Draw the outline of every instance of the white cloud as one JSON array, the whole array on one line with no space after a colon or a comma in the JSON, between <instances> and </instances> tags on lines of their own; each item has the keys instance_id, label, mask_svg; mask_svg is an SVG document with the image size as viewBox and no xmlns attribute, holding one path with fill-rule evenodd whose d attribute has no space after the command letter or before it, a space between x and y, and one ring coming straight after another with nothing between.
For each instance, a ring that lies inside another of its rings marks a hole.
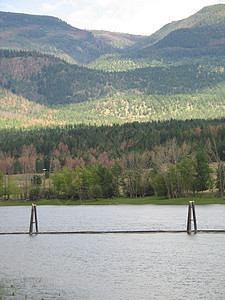
<instances>
[{"instance_id":1,"label":"white cloud","mask_svg":"<svg viewBox=\"0 0 225 300\"><path fill-rule=\"evenodd\" d=\"M115 0L96 0L92 1L88 0L83 0L78 10L71 10L71 13L66 16L66 21L76 27L83 29L103 29L107 30L149 35L157 30L167 23L187 17L201 9L202 7L224 1L213 0L190 0L186 1L174 0Z\"/></svg>"},{"instance_id":2,"label":"white cloud","mask_svg":"<svg viewBox=\"0 0 225 300\"><path fill-rule=\"evenodd\" d=\"M91 1L91 2L87 0L83 2L87 5L82 7L79 11L74 11L70 13L66 19L67 22L77 27L84 29L102 29L114 31L130 32L134 30L138 24L135 24L136 6L133 4L138 1L120 0L107 0L103 1L99 0Z\"/></svg>"},{"instance_id":3,"label":"white cloud","mask_svg":"<svg viewBox=\"0 0 225 300\"><path fill-rule=\"evenodd\" d=\"M150 35L167 23L185 18L193 14L205 6L218 3L225 3L225 0L34 0L30 1L24 0L5 0L5 2L0 1L0 9L10 11L37 14L46 14L58 17L75 27L82 29L103 29L113 31Z\"/></svg>"},{"instance_id":4,"label":"white cloud","mask_svg":"<svg viewBox=\"0 0 225 300\"><path fill-rule=\"evenodd\" d=\"M1 2L0 5L0 10L11 11L13 10L13 5L9 3L5 2Z\"/></svg>"},{"instance_id":5,"label":"white cloud","mask_svg":"<svg viewBox=\"0 0 225 300\"><path fill-rule=\"evenodd\" d=\"M76 8L76 2L75 2L71 0L63 0L61 1L60 1L52 3L47 2L41 3L41 6L44 11L48 13L51 12L55 11L64 6L69 6L67 5L74 7L72 8Z\"/></svg>"}]
</instances>

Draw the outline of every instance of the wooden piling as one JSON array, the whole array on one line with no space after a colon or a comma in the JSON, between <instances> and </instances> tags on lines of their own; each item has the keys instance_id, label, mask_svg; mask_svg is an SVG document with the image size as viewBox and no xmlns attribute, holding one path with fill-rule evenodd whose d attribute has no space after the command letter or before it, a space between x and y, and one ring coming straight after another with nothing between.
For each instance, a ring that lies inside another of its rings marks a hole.
<instances>
[{"instance_id":1,"label":"wooden piling","mask_svg":"<svg viewBox=\"0 0 225 300\"><path fill-rule=\"evenodd\" d=\"M195 204L193 200L192 203L192 208L193 216L194 228L194 232L197 233L197 224L196 217L195 208Z\"/></svg>"},{"instance_id":2,"label":"wooden piling","mask_svg":"<svg viewBox=\"0 0 225 300\"><path fill-rule=\"evenodd\" d=\"M32 234L33 230L33 205L32 203L31 212L30 223L29 234Z\"/></svg>"},{"instance_id":3,"label":"wooden piling","mask_svg":"<svg viewBox=\"0 0 225 300\"><path fill-rule=\"evenodd\" d=\"M189 201L188 213L187 226L187 233L190 234L191 234L192 230L191 221L195 222L194 223L194 232L197 233L197 225L195 209L195 202L193 201ZM193 216L193 220L192 218Z\"/></svg>"},{"instance_id":4,"label":"wooden piling","mask_svg":"<svg viewBox=\"0 0 225 300\"><path fill-rule=\"evenodd\" d=\"M37 216L37 212L36 205L32 203L31 212L30 224L29 233L31 236L33 233L33 225L35 222L36 235L38 232L38 225Z\"/></svg>"},{"instance_id":5,"label":"wooden piling","mask_svg":"<svg viewBox=\"0 0 225 300\"><path fill-rule=\"evenodd\" d=\"M188 211L187 226L187 233L190 234L191 232L191 202L189 201Z\"/></svg>"}]
</instances>

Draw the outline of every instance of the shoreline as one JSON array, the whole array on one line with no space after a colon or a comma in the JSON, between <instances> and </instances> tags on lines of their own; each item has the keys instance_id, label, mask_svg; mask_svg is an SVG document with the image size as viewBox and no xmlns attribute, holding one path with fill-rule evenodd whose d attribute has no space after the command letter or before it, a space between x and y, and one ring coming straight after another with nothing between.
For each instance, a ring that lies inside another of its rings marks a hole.
<instances>
[{"instance_id":1,"label":"shoreline","mask_svg":"<svg viewBox=\"0 0 225 300\"><path fill-rule=\"evenodd\" d=\"M39 206L52 205L83 205L148 205L146 204L153 205L188 205L189 201L195 201L195 205L204 205L221 204L225 204L225 199L208 197L202 197L198 196L185 198L180 198L168 199L152 196L153 197L137 198L118 198L108 199L86 200L61 200L57 199L49 200L44 199L36 201L16 201L12 200L4 201L0 202L0 207L7 206L30 206L34 203Z\"/></svg>"}]
</instances>

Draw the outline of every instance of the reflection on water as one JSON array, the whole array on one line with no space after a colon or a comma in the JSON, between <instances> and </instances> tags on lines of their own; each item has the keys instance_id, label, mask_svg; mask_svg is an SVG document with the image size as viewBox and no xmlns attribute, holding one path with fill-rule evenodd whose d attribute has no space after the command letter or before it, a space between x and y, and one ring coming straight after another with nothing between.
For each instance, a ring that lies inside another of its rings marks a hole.
<instances>
[{"instance_id":1,"label":"reflection on water","mask_svg":"<svg viewBox=\"0 0 225 300\"><path fill-rule=\"evenodd\" d=\"M225 245L225 234L199 234L195 235L162 233L160 234L140 234L64 235L46 235L32 236L26 235L0 236L0 292L4 295L1 299L8 299L13 291L18 299L53 299L179 299L225 299L224 281L225 277L225 257L224 253ZM181 206L125 206L38 207L38 216L40 231L105 230L128 230L167 229L182 230L186 228L187 207ZM5 208L0 207L0 231L28 231L30 214L30 208L20 207ZM203 229L225 229L225 206L214 205L197 207L198 228Z\"/></svg>"},{"instance_id":2,"label":"reflection on water","mask_svg":"<svg viewBox=\"0 0 225 300\"><path fill-rule=\"evenodd\" d=\"M187 216L187 206L174 206L164 205L160 206L152 205L142 205L138 206L132 205L116 205L114 206L43 206L37 207L39 231L58 231L107 231L120 230L186 230ZM0 232L29 232L30 215L31 207L0 207ZM198 229L225 229L225 205L207 205L203 206L196 206L197 221Z\"/></svg>"}]
</instances>

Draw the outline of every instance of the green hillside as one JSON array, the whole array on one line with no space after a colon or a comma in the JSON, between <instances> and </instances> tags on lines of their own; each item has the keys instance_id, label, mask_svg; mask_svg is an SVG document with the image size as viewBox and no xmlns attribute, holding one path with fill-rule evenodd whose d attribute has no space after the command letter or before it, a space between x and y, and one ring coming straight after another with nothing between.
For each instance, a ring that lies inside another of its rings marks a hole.
<instances>
[{"instance_id":1,"label":"green hillside","mask_svg":"<svg viewBox=\"0 0 225 300\"><path fill-rule=\"evenodd\" d=\"M5 33L2 41L0 38L0 46L4 41L13 42L16 37L14 30L18 27L17 34L21 35L17 43L22 43L24 38L31 44L35 39L38 44L42 42L52 48L48 38L50 33L56 44L57 36L63 32L66 38L72 34L77 39L77 43L84 43L84 35L92 36L94 40L106 45L114 43L114 47L123 48L124 53L108 54L92 62L92 69L74 64L51 55L33 51L0 50L0 86L3 91L1 95L2 103L6 103L9 96L15 99L24 99L27 110L20 110L24 118L14 117L16 112L16 116L20 115L15 105L11 109L5 105L1 105L2 117L2 125L16 126L33 124L48 124L49 119L44 117L46 110L52 112L46 114L52 118L52 124L79 123L106 124L121 123L134 121L165 120L172 118L178 119L205 118L218 118L224 116L224 102L223 97L225 82L224 19L225 5L208 6L189 18L168 25L160 30L166 34L153 45L140 50L127 52L127 45L131 43L139 45L147 38L145 37L100 31L92 33L73 28L64 22L52 17L33 16L20 14L0 13L2 20L1 34ZM87 45L83 44L86 53L82 52L86 60L95 59L90 57ZM30 107L37 105L39 114L32 115ZM36 33L45 32L42 36L34 38ZM78 52L72 46L74 55ZM20 44L14 44L17 49Z\"/></svg>"},{"instance_id":2,"label":"green hillside","mask_svg":"<svg viewBox=\"0 0 225 300\"><path fill-rule=\"evenodd\" d=\"M114 51L112 47L100 40L95 38L91 32L75 28L57 18L46 16L40 16L24 14L4 12L0 12L0 48L15 49L34 51L39 51L45 53L49 53L65 59L73 63L84 64L89 63L105 53L109 53Z\"/></svg>"},{"instance_id":3,"label":"green hillside","mask_svg":"<svg viewBox=\"0 0 225 300\"><path fill-rule=\"evenodd\" d=\"M106 55L102 56L90 64L90 68L100 69L106 71L123 71L151 66L162 66L178 64L186 64L187 62L196 63L204 63L208 61L219 61L225 58L225 4L219 4L217 5L209 6L204 8L195 14L185 19L167 24L154 34L139 41L130 47L129 51L123 53Z\"/></svg>"},{"instance_id":4,"label":"green hillside","mask_svg":"<svg viewBox=\"0 0 225 300\"><path fill-rule=\"evenodd\" d=\"M11 92L4 89L0 89L0 128L32 128L49 126L54 127L59 125L74 124L98 125L96 126L119 124L133 122L166 121L172 118L180 120L193 119L211 119L225 117L225 98L224 100L225 87L224 83L216 85L213 89L208 88L199 93L189 94L157 95L142 95L137 92L117 93L111 96L106 97L75 104L71 104L63 106L56 106L52 108L29 101L21 96L17 96Z\"/></svg>"},{"instance_id":5,"label":"green hillside","mask_svg":"<svg viewBox=\"0 0 225 300\"><path fill-rule=\"evenodd\" d=\"M138 42L130 47L130 49L136 50L144 48L153 44L164 38L172 32L179 29L194 28L200 28L198 29L204 28L216 26L216 27L220 26L220 27L225 25L225 19L224 15L225 11L225 4L219 4L215 5L212 5L205 7L196 13L184 19L178 21L174 21L168 24L167 24L150 36Z\"/></svg>"},{"instance_id":6,"label":"green hillside","mask_svg":"<svg viewBox=\"0 0 225 300\"><path fill-rule=\"evenodd\" d=\"M91 31L96 38L108 44L117 49L125 49L140 43L143 41L145 41L147 37L145 36L139 35L135 35L123 33L112 32L100 30L93 30Z\"/></svg>"},{"instance_id":7,"label":"green hillside","mask_svg":"<svg viewBox=\"0 0 225 300\"><path fill-rule=\"evenodd\" d=\"M16 94L38 103L53 106L58 104L63 105L73 103L77 103L109 97L119 93L135 93L141 95L167 95L199 93L208 88L212 88L225 82L224 62L218 63L210 63L210 61L202 65L198 64L188 64L175 66L142 68L124 72L107 73L73 65L52 56L29 52L20 51L18 52L14 51L0 50L0 86L7 89Z\"/></svg>"},{"instance_id":8,"label":"green hillside","mask_svg":"<svg viewBox=\"0 0 225 300\"><path fill-rule=\"evenodd\" d=\"M106 94L108 89L107 84L108 77L105 77L103 72L95 71L76 65L68 63L52 56L33 52L0 50L0 85L16 94L38 103L51 105L62 104L67 104L73 102L81 102L86 101L90 98L94 98L100 95Z\"/></svg>"},{"instance_id":9,"label":"green hillside","mask_svg":"<svg viewBox=\"0 0 225 300\"><path fill-rule=\"evenodd\" d=\"M182 60L186 58L195 58L207 56L217 57L220 56L224 57L225 49L225 25L215 27L193 28L178 29L172 32L162 39L155 44L140 51L133 56L138 56L138 58L153 58L158 60L162 59L166 59L172 61Z\"/></svg>"}]
</instances>

